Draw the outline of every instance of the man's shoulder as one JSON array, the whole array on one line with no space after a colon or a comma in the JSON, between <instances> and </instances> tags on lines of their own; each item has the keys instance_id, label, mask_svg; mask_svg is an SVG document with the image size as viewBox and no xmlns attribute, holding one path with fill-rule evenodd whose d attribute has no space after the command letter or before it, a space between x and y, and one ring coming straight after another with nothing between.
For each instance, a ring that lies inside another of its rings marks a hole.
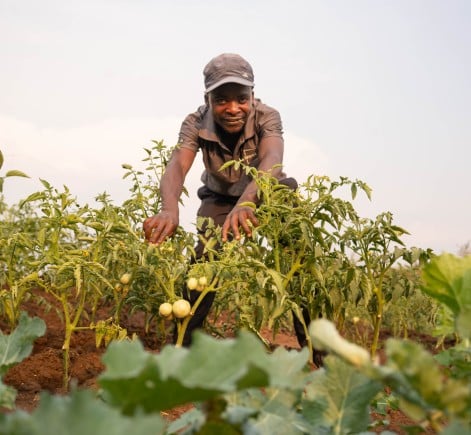
<instances>
[{"instance_id":1,"label":"man's shoulder","mask_svg":"<svg viewBox=\"0 0 471 435\"><path fill-rule=\"evenodd\" d=\"M252 118L254 123L255 128L259 133L264 132L264 134L269 130L277 131L282 132L282 125L281 116L278 110L264 103L257 99L254 103L254 113Z\"/></svg>"},{"instance_id":2,"label":"man's shoulder","mask_svg":"<svg viewBox=\"0 0 471 435\"><path fill-rule=\"evenodd\" d=\"M273 122L277 123L281 123L281 119L280 112L273 107L266 104L257 99L254 103L254 117L255 125L259 126L273 123Z\"/></svg>"},{"instance_id":3,"label":"man's shoulder","mask_svg":"<svg viewBox=\"0 0 471 435\"><path fill-rule=\"evenodd\" d=\"M279 114L278 110L264 103L259 99L255 99L254 102L254 108L256 112L263 115L264 114L268 115L273 114Z\"/></svg>"},{"instance_id":4,"label":"man's shoulder","mask_svg":"<svg viewBox=\"0 0 471 435\"><path fill-rule=\"evenodd\" d=\"M189 113L185 118L184 122L192 124L198 127L198 129L201 125L204 118L208 112L208 106L206 105L200 105L196 110L196 111Z\"/></svg>"}]
</instances>

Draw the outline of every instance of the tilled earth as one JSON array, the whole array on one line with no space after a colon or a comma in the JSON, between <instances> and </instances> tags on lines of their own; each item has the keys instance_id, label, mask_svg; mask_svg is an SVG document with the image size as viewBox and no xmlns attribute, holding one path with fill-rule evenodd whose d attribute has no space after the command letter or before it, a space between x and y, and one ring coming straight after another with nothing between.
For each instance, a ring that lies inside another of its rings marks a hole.
<instances>
[{"instance_id":1,"label":"tilled earth","mask_svg":"<svg viewBox=\"0 0 471 435\"><path fill-rule=\"evenodd\" d=\"M62 321L56 311L45 304L39 304L33 299L24 304L23 310L27 311L30 316L36 316L42 318L45 322L47 327L45 335L36 340L32 354L23 361L9 370L4 378L4 382L17 390L16 408L30 412L35 409L39 403L41 391L47 391L53 394L65 394L63 386L63 354L62 347L64 336L64 329ZM104 368L101 358L106 349L102 346L97 349L94 331L89 330L82 330L74 333L70 356L70 380L79 387L86 388L97 388L97 378ZM143 313L138 313L131 316L124 316L122 324L127 330L129 335L136 334L142 341L146 349L152 352L158 352L164 343L157 339L157 334L153 331L145 332ZM390 430L400 434L406 433L402 426L413 423L399 411L389 410L387 415L373 415L378 421L387 422L375 428L375 432ZM287 348L299 348L295 336L289 331L280 331L274 340L270 331L265 331L264 336L276 346L283 346ZM189 408L187 406L161 413L165 418L172 420ZM105 320L110 314L107 307L102 307L97 314ZM421 336L419 341L432 343L435 339L425 336ZM8 330L5 324L0 322L0 326L4 334ZM47 295L41 295L44 299L48 299Z\"/></svg>"}]
</instances>

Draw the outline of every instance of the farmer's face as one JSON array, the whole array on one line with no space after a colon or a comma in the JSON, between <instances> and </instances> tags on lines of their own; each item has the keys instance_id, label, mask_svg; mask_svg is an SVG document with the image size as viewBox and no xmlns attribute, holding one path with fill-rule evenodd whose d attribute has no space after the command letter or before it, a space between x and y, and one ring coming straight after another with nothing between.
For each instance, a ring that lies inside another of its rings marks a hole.
<instances>
[{"instance_id":1,"label":"farmer's face","mask_svg":"<svg viewBox=\"0 0 471 435\"><path fill-rule=\"evenodd\" d=\"M209 104L215 121L222 129L231 134L239 133L243 128L246 122L253 103L253 92L251 87L241 85L234 83L227 83L217 88L209 93Z\"/></svg>"}]
</instances>

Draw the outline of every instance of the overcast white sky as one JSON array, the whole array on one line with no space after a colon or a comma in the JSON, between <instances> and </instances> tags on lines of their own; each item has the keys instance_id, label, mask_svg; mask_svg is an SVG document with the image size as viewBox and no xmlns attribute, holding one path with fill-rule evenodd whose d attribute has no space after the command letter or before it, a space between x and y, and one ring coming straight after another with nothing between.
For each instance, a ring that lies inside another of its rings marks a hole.
<instances>
[{"instance_id":1,"label":"overcast white sky","mask_svg":"<svg viewBox=\"0 0 471 435\"><path fill-rule=\"evenodd\" d=\"M281 112L285 130L285 170L302 182L311 174L323 174L335 178L341 175L367 182L373 189L372 203L361 199L354 203L362 215L372 217L383 211L392 211L395 223L412 233L404 239L408 245L454 253L471 238L471 198L470 191L471 139L471 29L471 2L467 0L316 0L242 0L230 3L217 1L99 0L0 0L0 146L6 161L0 173L17 168L31 175L32 179L6 179L3 193L10 204L41 188L38 179L44 178L60 189L65 183L82 203L92 203L97 194L107 190L118 205L128 197L129 184L122 180L122 162L142 168L143 148L151 146L151 140L162 140L174 146L182 118L203 102L203 67L212 57L223 52L238 52L252 63L255 73L255 95ZM198 203L193 194L182 213L182 225L191 230ZM192 192L199 186L200 163L191 170L187 185Z\"/></svg>"}]
</instances>

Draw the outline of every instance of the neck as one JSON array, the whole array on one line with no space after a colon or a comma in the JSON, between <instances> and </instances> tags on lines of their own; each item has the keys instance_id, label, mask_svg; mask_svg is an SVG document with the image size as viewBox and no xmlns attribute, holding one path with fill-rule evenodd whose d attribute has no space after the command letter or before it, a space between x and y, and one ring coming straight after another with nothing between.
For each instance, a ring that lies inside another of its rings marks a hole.
<instances>
[{"instance_id":1,"label":"neck","mask_svg":"<svg viewBox=\"0 0 471 435\"><path fill-rule=\"evenodd\" d=\"M218 125L216 125L217 134L221 142L229 148L234 149L242 133L242 131L241 131L237 133L229 133L227 132Z\"/></svg>"}]
</instances>

